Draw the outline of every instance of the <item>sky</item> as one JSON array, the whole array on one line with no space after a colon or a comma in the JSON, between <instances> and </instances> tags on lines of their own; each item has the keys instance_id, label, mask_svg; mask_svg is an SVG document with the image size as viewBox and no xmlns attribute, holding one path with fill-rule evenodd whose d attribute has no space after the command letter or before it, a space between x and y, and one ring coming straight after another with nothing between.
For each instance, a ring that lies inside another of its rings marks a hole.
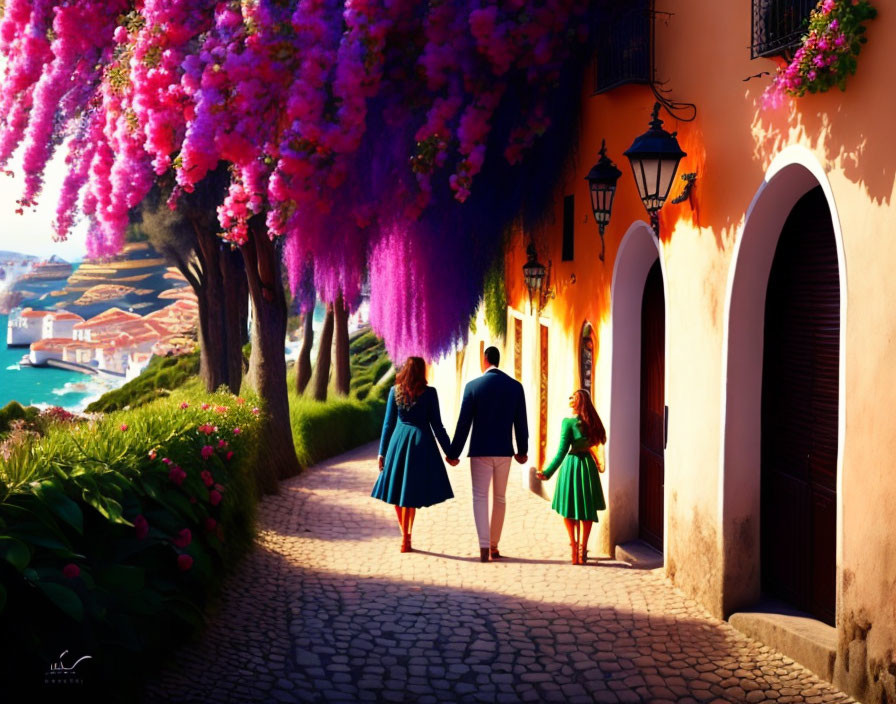
<instances>
[{"instance_id":1,"label":"sky","mask_svg":"<svg viewBox=\"0 0 896 704\"><path fill-rule=\"evenodd\" d=\"M64 148L48 166L45 176L44 186L36 208L27 209L22 216L15 212L18 207L16 202L23 192L23 175L21 167L21 152L14 156L6 168L15 174L11 177L0 172L0 250L36 255L45 258L54 254L68 261L77 261L85 256L86 222L80 222L73 230L66 242L54 243L52 224L54 219L58 196L64 177Z\"/></svg>"}]
</instances>

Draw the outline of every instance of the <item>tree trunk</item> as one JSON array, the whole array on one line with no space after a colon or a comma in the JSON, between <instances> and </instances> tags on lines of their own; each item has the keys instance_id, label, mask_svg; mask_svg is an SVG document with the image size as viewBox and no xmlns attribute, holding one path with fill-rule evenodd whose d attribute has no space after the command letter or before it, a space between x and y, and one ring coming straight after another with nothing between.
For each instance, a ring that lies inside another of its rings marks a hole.
<instances>
[{"instance_id":1,"label":"tree trunk","mask_svg":"<svg viewBox=\"0 0 896 704\"><path fill-rule=\"evenodd\" d=\"M333 305L334 313L335 336L334 340L335 392L346 397L350 392L350 364L348 322L348 310L344 303L341 293Z\"/></svg>"},{"instance_id":2,"label":"tree trunk","mask_svg":"<svg viewBox=\"0 0 896 704\"><path fill-rule=\"evenodd\" d=\"M315 400L326 401L331 363L334 326L334 304L328 304L320 339L317 358L310 386L312 395Z\"/></svg>"},{"instance_id":3,"label":"tree trunk","mask_svg":"<svg viewBox=\"0 0 896 704\"><path fill-rule=\"evenodd\" d=\"M248 287L244 265L240 253L226 249L220 254L220 263L224 294L223 301L224 327L226 347L226 363L228 386L232 394L239 394L242 380L243 368L243 354L242 349L247 332L248 298Z\"/></svg>"},{"instance_id":4,"label":"tree trunk","mask_svg":"<svg viewBox=\"0 0 896 704\"><path fill-rule=\"evenodd\" d=\"M202 264L203 280L202 301L199 306L200 322L200 376L208 392L214 392L219 386L228 384L228 376L226 360L226 345L222 345L225 333L223 322L222 305L223 284L219 264L219 254L215 235L196 227L197 253Z\"/></svg>"},{"instance_id":5,"label":"tree trunk","mask_svg":"<svg viewBox=\"0 0 896 704\"><path fill-rule=\"evenodd\" d=\"M290 422L285 359L285 340L287 321L287 304L283 288L279 258L274 245L268 236L261 217L255 217L250 222L249 239L241 248L245 264L250 296L254 313L251 340L252 345L247 382L262 398L264 405L264 417L261 431L256 470L257 485L264 493L278 493L277 480L297 474L301 469L297 460Z\"/></svg>"},{"instance_id":6,"label":"tree trunk","mask_svg":"<svg viewBox=\"0 0 896 704\"><path fill-rule=\"evenodd\" d=\"M303 336L302 343L296 363L297 374L296 379L296 389L297 393L302 394L307 386L311 377L311 353L314 335L313 328L313 309L303 314Z\"/></svg>"}]
</instances>

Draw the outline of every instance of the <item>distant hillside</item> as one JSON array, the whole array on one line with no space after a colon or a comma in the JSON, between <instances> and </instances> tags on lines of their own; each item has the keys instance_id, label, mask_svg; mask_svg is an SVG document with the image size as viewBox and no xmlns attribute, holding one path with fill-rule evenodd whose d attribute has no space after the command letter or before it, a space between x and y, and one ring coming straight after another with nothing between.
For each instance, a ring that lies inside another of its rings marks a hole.
<instances>
[{"instance_id":1,"label":"distant hillside","mask_svg":"<svg viewBox=\"0 0 896 704\"><path fill-rule=\"evenodd\" d=\"M71 265L55 257L35 265L33 273L18 280L10 289L19 304L37 309L64 308L87 319L113 307L145 315L165 307L188 284L176 270L168 266L166 260L146 243L129 243L120 255L110 260L96 261L86 260L79 264Z\"/></svg>"},{"instance_id":2,"label":"distant hillside","mask_svg":"<svg viewBox=\"0 0 896 704\"><path fill-rule=\"evenodd\" d=\"M0 250L0 265L9 262L36 261L38 257L21 253L3 250Z\"/></svg>"}]
</instances>

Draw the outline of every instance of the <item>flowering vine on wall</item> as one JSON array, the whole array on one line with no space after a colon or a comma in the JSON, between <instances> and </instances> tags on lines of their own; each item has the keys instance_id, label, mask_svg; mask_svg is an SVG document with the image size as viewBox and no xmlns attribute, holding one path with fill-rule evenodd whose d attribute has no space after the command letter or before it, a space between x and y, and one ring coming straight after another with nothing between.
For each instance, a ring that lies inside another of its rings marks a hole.
<instances>
[{"instance_id":1,"label":"flowering vine on wall","mask_svg":"<svg viewBox=\"0 0 896 704\"><path fill-rule=\"evenodd\" d=\"M782 103L784 95L800 97L808 93L824 92L836 86L845 91L848 76L856 72L857 58L862 46L867 40L863 23L876 17L877 11L867 0L821 0L811 13L807 32L789 64L779 68L773 82L764 95L764 101L767 106L776 107Z\"/></svg>"}]
</instances>

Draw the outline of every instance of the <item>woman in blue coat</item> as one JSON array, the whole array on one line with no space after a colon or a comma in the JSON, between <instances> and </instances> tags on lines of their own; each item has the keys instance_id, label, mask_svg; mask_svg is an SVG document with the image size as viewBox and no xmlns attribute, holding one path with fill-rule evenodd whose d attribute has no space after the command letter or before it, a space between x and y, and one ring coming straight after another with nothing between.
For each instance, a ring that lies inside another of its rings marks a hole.
<instances>
[{"instance_id":1,"label":"woman in blue coat","mask_svg":"<svg viewBox=\"0 0 896 704\"><path fill-rule=\"evenodd\" d=\"M441 421L437 392L426 384L424 359L410 356L396 377L395 385L390 392L381 437L378 459L380 474L373 488L371 496L394 505L402 532L401 552L411 552L411 533L416 509L437 504L454 497L442 456L436 444L436 439L447 456L451 443Z\"/></svg>"}]
</instances>

